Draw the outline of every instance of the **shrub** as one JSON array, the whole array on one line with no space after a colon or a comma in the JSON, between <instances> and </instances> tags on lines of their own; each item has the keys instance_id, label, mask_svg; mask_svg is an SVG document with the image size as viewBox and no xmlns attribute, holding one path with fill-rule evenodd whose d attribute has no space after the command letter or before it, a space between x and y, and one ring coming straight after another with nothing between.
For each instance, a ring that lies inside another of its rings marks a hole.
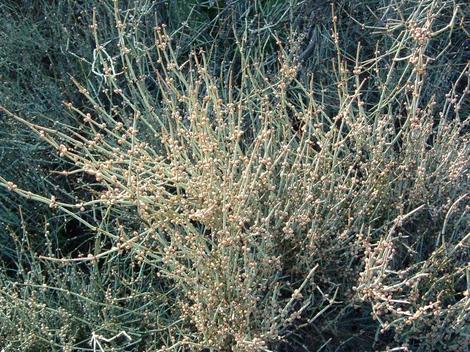
<instances>
[{"instance_id":1,"label":"shrub","mask_svg":"<svg viewBox=\"0 0 470 352\"><path fill-rule=\"evenodd\" d=\"M84 82L74 80L87 109L67 100L65 107L82 122L80 126L43 126L4 109L10 119L25 124L74 166L61 172L65 176L84 175L80 187L87 191L70 197L63 194L36 194L1 177L1 186L64 213L94 234L82 253L33 252L25 234L14 241L25 254L14 277L4 274L0 293L2 322L0 333L8 349L83 348L91 337L91 350L132 349L161 350L267 351L300 347L310 334L306 350L346 348L412 350L458 350L468 342L468 151L468 63L447 85L449 92L436 92L436 77L428 72L427 62L444 60L439 48L456 26L462 10L447 2L427 1L415 6L386 6L377 43L386 45L382 52L345 43L343 28L333 8L332 31L325 40L325 52L333 60L305 62L311 54L302 47L303 39L291 31L286 41L272 32L250 34L250 26L234 30L233 60L221 61L217 49L193 49L185 58L163 25L154 29L155 42L150 45L138 22L140 8L123 10L114 2L115 35L105 37L95 16L92 25L95 41L94 76ZM308 73L308 64L319 69L317 74ZM13 333L15 326L21 326L19 335ZM29 308L34 319L25 319Z\"/></svg>"}]
</instances>

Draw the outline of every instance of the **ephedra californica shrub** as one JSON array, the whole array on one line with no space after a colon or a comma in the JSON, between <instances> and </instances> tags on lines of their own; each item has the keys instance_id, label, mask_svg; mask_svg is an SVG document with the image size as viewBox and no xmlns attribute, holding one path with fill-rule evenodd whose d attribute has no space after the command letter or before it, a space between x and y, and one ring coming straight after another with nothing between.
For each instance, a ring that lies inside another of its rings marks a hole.
<instances>
[{"instance_id":1,"label":"ephedra californica shrub","mask_svg":"<svg viewBox=\"0 0 470 352\"><path fill-rule=\"evenodd\" d=\"M248 46L248 33L235 38L235 60L214 64L210 51L196 50L182 60L164 27L155 27L155 45L139 42L138 31L115 8L116 38L100 41L98 22L93 22L96 44L92 68L95 78L74 84L93 109L84 111L65 101L64 105L84 122L81 128L45 128L6 111L10 117L29 126L62 157L74 163L74 167L61 173L68 178L82 173L88 199L69 200L57 195L37 195L16 186L12 180L2 180L2 186L61 211L96 233L97 240L85 257L62 257L51 252L37 259L55 268L90 263L97 274L105 266L117 285L133 284L133 296L145 295L152 309L141 313L135 304L128 312L147 321L149 332L131 328L124 332L150 349L263 351L276 350L284 341L294 344L299 335L309 334L313 348L341 343L357 337L371 348L385 348L383 340L401 350L415 345L424 350L443 347L456 350L468 341L469 298L468 247L468 118L459 113L469 87L458 93L456 87L469 76L467 64L441 105L424 93L427 78L425 44L438 34L427 21L421 29L415 22L395 38L389 52L365 58L358 45L355 61L344 56L334 20L332 39L336 52L327 81L301 72L294 40L285 44L273 34L271 40L278 48L274 60L267 60L261 47ZM105 293L107 310L118 304L110 287ZM356 324L365 321L362 331L348 331L348 318ZM107 326L108 342L120 332ZM81 216L89 211L102 212L92 218ZM158 289L145 287L147 283L159 282ZM8 309L19 309L10 297ZM383 54L389 58L389 64L382 65ZM86 291L76 296L77 300L85 299Z\"/></svg>"}]
</instances>

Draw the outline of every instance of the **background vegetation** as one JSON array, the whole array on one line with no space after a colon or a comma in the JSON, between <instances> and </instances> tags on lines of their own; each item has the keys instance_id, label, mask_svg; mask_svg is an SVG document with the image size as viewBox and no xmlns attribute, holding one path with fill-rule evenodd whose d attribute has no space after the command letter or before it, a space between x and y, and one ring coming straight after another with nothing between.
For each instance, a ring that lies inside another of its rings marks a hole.
<instances>
[{"instance_id":1,"label":"background vegetation","mask_svg":"<svg viewBox=\"0 0 470 352\"><path fill-rule=\"evenodd\" d=\"M468 133L469 110L470 9L465 0L333 1L302 0L120 1L17 1L3 0L0 9L0 348L10 351L463 351L470 341L470 318Z\"/></svg>"}]
</instances>

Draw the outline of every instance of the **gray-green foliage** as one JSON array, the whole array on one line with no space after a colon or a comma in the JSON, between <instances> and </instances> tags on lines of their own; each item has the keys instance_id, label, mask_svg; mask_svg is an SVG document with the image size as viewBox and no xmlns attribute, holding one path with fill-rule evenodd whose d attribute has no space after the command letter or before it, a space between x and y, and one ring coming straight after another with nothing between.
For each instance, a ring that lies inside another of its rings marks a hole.
<instances>
[{"instance_id":1,"label":"gray-green foliage","mask_svg":"<svg viewBox=\"0 0 470 352\"><path fill-rule=\"evenodd\" d=\"M382 350L389 346L398 350L460 350L468 337L469 306L468 159L468 6L452 1L335 1L334 6L316 1L109 1L5 2L2 28L6 35L0 61L5 74L1 94L4 157L0 183L3 200L1 220L11 225L2 235L0 283L0 346L7 351L72 350L276 351L284 348L306 350ZM24 55L15 60L15 35ZM71 173L52 177L52 170Z\"/></svg>"}]
</instances>

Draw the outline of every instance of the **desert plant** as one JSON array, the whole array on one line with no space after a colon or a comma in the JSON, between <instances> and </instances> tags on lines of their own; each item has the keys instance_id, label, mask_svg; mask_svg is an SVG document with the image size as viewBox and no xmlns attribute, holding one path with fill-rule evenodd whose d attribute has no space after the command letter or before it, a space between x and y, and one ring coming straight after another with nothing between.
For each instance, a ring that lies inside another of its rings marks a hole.
<instances>
[{"instance_id":1,"label":"desert plant","mask_svg":"<svg viewBox=\"0 0 470 352\"><path fill-rule=\"evenodd\" d=\"M85 81L73 80L87 108L67 100L63 105L82 122L78 127L68 125L44 126L3 108L10 120L26 125L72 166L59 172L72 180L81 175L84 192L70 196L65 193L38 194L2 176L0 185L17 194L42 203L76 221L94 235L84 253L38 252L28 244L28 234L12 239L29 267L12 277L2 276L3 320L11 320L0 331L9 348L74 348L107 350L139 347L152 350L274 351L285 345L302 347L301 334L310 334L308 350L345 348L359 340L364 349L459 350L468 340L469 299L468 246L468 109L467 105L469 65L455 66L460 73L443 85L449 91L435 92L436 76L428 72L428 62L442 60L441 42L464 18L459 7L450 2L426 1L412 7L405 1L382 8L389 23L376 29L390 35L375 37L387 47L383 52L345 42L339 9L332 8L331 33L320 27L309 34L324 33L326 49L305 49L304 38L293 29L284 40L274 31L252 33L250 24L233 28L232 60L222 61L218 47L193 49L185 58L163 24L154 28L154 43L141 35L140 7L122 9L116 1L109 9L116 32L100 32L100 22L94 11L91 24L95 48L91 68L94 76ZM34 320L25 321L28 297L34 297ZM307 60L312 53L334 54L333 60ZM358 331L345 331L346 317L360 324ZM12 338L13 324L22 324L21 334ZM69 318L63 332L55 323ZM317 74L309 73L308 66L322 68ZM131 340L118 339L123 330ZM96 345L85 347L84 342L92 339Z\"/></svg>"}]
</instances>

